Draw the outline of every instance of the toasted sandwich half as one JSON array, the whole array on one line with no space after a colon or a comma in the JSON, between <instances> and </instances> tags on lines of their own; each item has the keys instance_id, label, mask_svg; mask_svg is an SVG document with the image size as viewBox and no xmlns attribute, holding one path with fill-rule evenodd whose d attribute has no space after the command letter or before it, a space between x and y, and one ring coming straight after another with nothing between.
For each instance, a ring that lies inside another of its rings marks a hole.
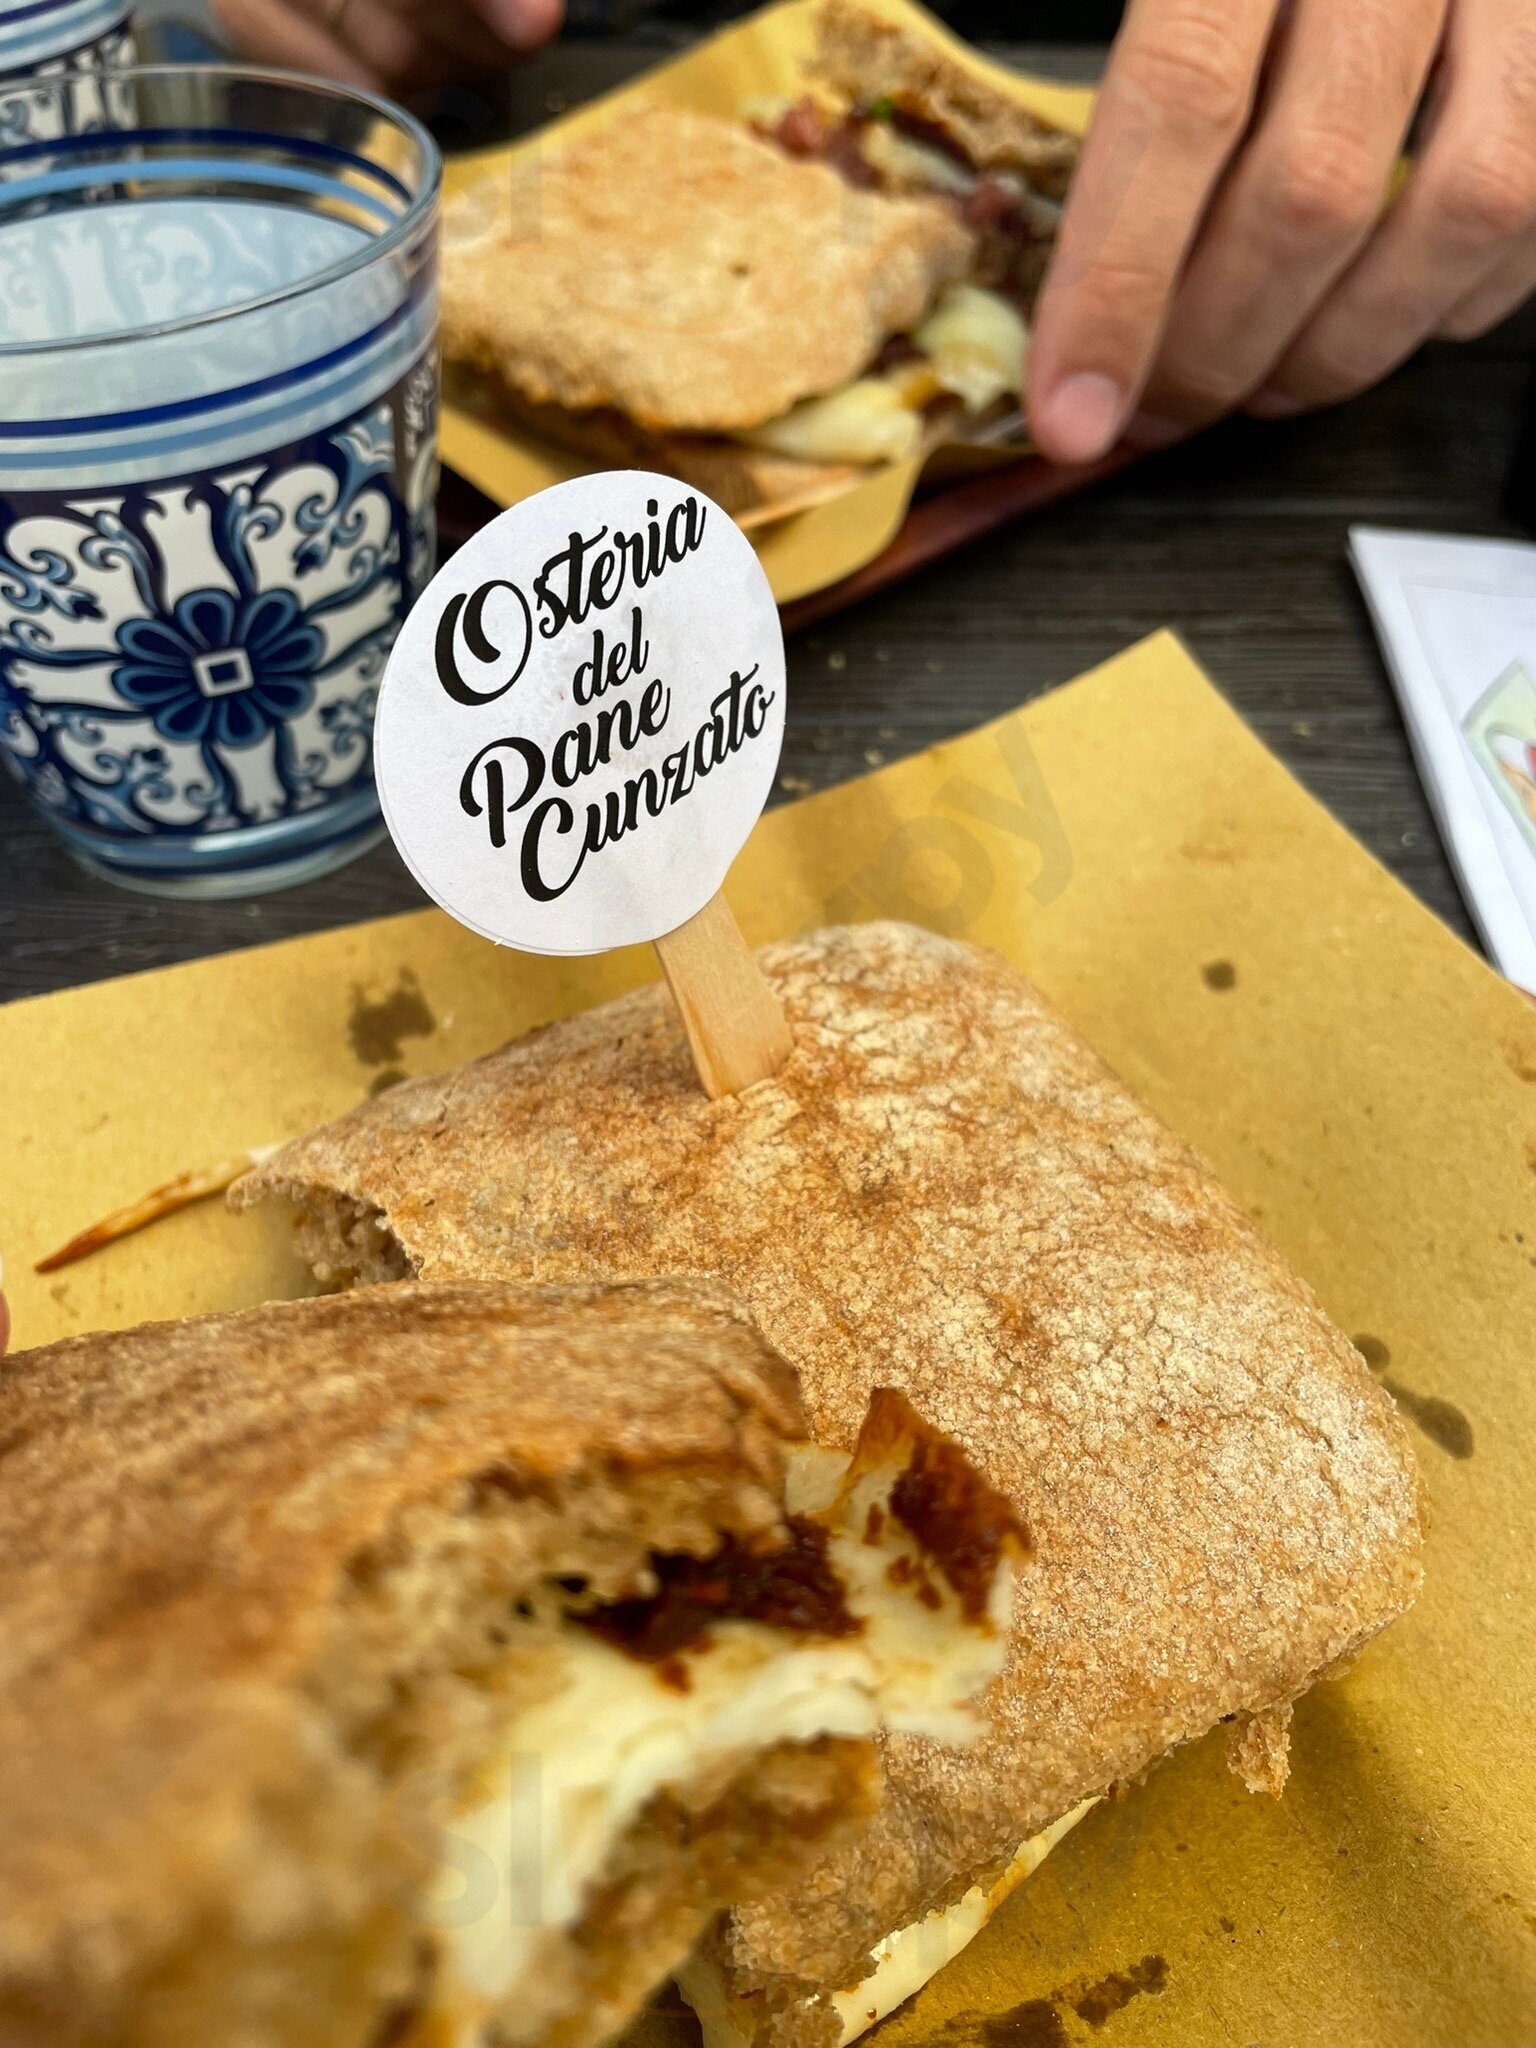
<instances>
[{"instance_id":1,"label":"toasted sandwich half","mask_svg":"<svg viewBox=\"0 0 1536 2048\"><path fill-rule=\"evenodd\" d=\"M9 1359L0 1382L0 2033L7 2048L584 2048L618 2029L722 1906L796 1877L866 1820L877 1783L870 1738L882 1723L943 1744L977 1733L965 1704L1001 1667L1021 1528L1009 1507L894 1393L874 1401L852 1460L807 1450L794 1378L719 1288L669 1282L575 1289L404 1285L65 1342ZM786 1506L786 1472L807 1460L798 1513Z\"/></svg>"},{"instance_id":2,"label":"toasted sandwich half","mask_svg":"<svg viewBox=\"0 0 1536 2048\"><path fill-rule=\"evenodd\" d=\"M627 102L596 127L527 155L460 195L444 213L442 333L454 391L475 408L507 414L604 462L672 471L748 521L832 496L870 470L1017 410L1024 387L1028 316L1077 146L1071 137L1049 130L948 46L850 0L824 0L817 60L799 100L749 103L735 120L656 102Z\"/></svg>"},{"instance_id":3,"label":"toasted sandwich half","mask_svg":"<svg viewBox=\"0 0 1536 2048\"><path fill-rule=\"evenodd\" d=\"M989 1695L990 1734L963 1755L901 1733L882 1741L886 1799L866 1833L825 1857L813 1880L731 1913L684 1976L714 2048L825 2048L850 2039L943 1964L1090 1801L1226 1720L1233 1766L1254 1787L1283 1784L1291 1704L1411 1603L1421 1574L1415 1467L1392 1403L1283 1258L1195 1155L1138 1102L1021 974L992 953L898 924L826 929L758 956L788 1015L795 1048L777 1077L713 1104L697 1091L680 1022L659 985L557 1024L448 1076L409 1082L283 1150L234 1189L237 1203L279 1194L298 1204L307 1256L329 1280L412 1273L558 1279L704 1268L730 1281L799 1375L815 1440L846 1451L874 1387L891 1384L958 1443L1031 1528L1036 1558L1020 1585L1009 1668Z\"/></svg>"}]
</instances>

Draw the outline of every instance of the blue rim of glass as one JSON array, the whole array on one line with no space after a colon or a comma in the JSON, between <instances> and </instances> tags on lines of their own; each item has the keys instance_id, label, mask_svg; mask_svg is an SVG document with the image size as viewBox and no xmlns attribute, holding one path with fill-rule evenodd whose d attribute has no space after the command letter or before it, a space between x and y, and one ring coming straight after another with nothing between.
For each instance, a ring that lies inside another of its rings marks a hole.
<instances>
[{"instance_id":1,"label":"blue rim of glass","mask_svg":"<svg viewBox=\"0 0 1536 2048\"><path fill-rule=\"evenodd\" d=\"M80 0L31 0L31 4L0 11L0 28L8 27L12 23L39 18L50 13L59 12L80 6Z\"/></svg>"},{"instance_id":2,"label":"blue rim of glass","mask_svg":"<svg viewBox=\"0 0 1536 2048\"><path fill-rule=\"evenodd\" d=\"M182 139L281 149L348 166L409 201L389 227L357 249L274 291L229 306L100 335L71 336L63 340L0 342L0 360L130 344L192 331L302 297L364 270L409 242L438 202L444 165L436 141L415 117L383 96L300 72L273 67L191 63L110 66L106 75L127 87L141 80L179 79L300 88L324 100L364 108L403 134L421 154L421 185L413 199L393 173L357 153L319 139L244 128L127 127L32 141L0 151L0 164L41 156L97 155L140 142ZM40 85L60 100L79 91L79 75L31 82L25 92L33 102ZM13 90L0 82L0 102ZM5 204L6 186L0 181L0 209Z\"/></svg>"},{"instance_id":3,"label":"blue rim of glass","mask_svg":"<svg viewBox=\"0 0 1536 2048\"><path fill-rule=\"evenodd\" d=\"M420 310L421 292L413 289L381 322L294 369L286 369L218 392L131 410L123 409L104 414L64 416L43 421L0 419L0 441L7 443L96 434L108 431L130 432L228 410L318 376L355 358L407 322Z\"/></svg>"}]
</instances>

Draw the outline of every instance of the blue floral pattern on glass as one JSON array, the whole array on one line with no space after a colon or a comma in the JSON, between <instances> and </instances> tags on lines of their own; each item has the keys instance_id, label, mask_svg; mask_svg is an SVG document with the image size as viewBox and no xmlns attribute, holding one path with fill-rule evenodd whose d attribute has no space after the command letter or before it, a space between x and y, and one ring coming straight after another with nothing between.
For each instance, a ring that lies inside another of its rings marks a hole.
<instances>
[{"instance_id":1,"label":"blue floral pattern on glass","mask_svg":"<svg viewBox=\"0 0 1536 2048\"><path fill-rule=\"evenodd\" d=\"M385 657L402 616L432 571L436 368L420 362L387 397L343 425L225 470L89 493L0 495L0 747L38 802L61 822L122 839L229 832L315 811L370 791L372 714Z\"/></svg>"},{"instance_id":2,"label":"blue floral pattern on glass","mask_svg":"<svg viewBox=\"0 0 1536 2048\"><path fill-rule=\"evenodd\" d=\"M148 711L158 732L169 740L209 742L220 749L249 747L308 708L315 691L309 675L325 644L318 628L303 618L297 598L283 589L237 599L225 590L207 587L179 598L170 619L131 619L122 626L117 639L125 660L112 672L112 684L121 698Z\"/></svg>"}]
</instances>

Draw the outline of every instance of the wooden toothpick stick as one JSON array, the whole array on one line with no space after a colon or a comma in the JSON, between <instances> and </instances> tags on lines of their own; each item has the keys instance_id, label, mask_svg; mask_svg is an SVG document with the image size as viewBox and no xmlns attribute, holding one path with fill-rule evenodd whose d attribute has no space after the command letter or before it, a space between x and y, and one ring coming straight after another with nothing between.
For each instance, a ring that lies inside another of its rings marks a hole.
<instances>
[{"instance_id":1,"label":"wooden toothpick stick","mask_svg":"<svg viewBox=\"0 0 1536 2048\"><path fill-rule=\"evenodd\" d=\"M710 1099L738 1092L777 1073L792 1049L792 1038L777 1000L761 972L722 893L717 893L692 919L654 942L669 986L680 1012L700 1082Z\"/></svg>"}]
</instances>

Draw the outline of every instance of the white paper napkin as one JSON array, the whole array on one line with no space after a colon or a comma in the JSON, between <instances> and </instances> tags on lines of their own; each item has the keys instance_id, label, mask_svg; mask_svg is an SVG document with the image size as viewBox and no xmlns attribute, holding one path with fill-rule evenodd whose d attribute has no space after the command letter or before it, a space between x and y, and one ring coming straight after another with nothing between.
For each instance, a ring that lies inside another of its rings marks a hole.
<instances>
[{"instance_id":1,"label":"white paper napkin","mask_svg":"<svg viewBox=\"0 0 1536 2048\"><path fill-rule=\"evenodd\" d=\"M1422 778L1477 925L1500 971L1527 990L1536 991L1536 545L1356 526L1350 530L1350 551L1402 706Z\"/></svg>"}]
</instances>

